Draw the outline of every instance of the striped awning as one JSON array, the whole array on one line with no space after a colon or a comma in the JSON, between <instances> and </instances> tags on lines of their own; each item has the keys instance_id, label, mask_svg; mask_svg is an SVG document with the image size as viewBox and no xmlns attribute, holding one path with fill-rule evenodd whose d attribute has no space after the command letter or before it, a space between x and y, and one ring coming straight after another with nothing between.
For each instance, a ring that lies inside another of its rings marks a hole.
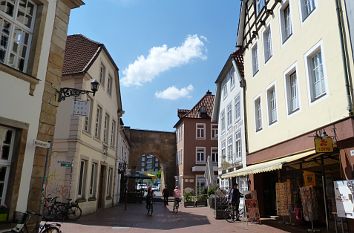
<instances>
[{"instance_id":1,"label":"striped awning","mask_svg":"<svg viewBox=\"0 0 354 233\"><path fill-rule=\"evenodd\" d=\"M316 153L314 149L309 151L303 152L280 158L273 160L267 161L260 163L248 166L222 175L221 178L229 178L233 177L249 175L250 174L254 174L272 171L274 170L278 170L282 169L283 164L289 163L306 157Z\"/></svg>"}]
</instances>

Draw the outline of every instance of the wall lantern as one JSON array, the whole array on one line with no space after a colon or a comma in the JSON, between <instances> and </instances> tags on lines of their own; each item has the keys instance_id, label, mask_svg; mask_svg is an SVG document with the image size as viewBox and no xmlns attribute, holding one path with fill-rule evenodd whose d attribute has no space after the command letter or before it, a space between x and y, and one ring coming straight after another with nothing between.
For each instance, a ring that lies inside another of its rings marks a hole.
<instances>
[{"instance_id":1,"label":"wall lantern","mask_svg":"<svg viewBox=\"0 0 354 233\"><path fill-rule=\"evenodd\" d=\"M58 102L64 101L66 97L74 96L77 97L81 95L82 94L87 94L92 93L94 97L96 95L94 94L98 91L100 83L95 79L91 81L91 91L87 90L83 90L72 88L65 87L59 89L61 90L57 91L59 96L58 97Z\"/></svg>"}]
</instances>

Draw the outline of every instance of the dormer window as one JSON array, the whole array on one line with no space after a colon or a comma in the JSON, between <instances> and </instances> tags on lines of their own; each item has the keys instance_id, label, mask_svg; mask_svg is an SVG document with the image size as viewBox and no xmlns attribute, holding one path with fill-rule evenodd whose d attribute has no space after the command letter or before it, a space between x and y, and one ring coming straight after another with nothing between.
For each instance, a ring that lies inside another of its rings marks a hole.
<instances>
[{"instance_id":1,"label":"dormer window","mask_svg":"<svg viewBox=\"0 0 354 233\"><path fill-rule=\"evenodd\" d=\"M199 116L200 118L204 118L208 116L207 113L207 111L205 107L203 105L201 108L200 106L199 112Z\"/></svg>"}]
</instances>

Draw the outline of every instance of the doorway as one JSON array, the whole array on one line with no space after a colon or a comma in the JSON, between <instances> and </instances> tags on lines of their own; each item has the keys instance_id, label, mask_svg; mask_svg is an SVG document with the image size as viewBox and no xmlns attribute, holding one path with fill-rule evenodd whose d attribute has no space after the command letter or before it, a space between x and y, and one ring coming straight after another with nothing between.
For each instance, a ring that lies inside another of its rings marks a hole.
<instances>
[{"instance_id":1,"label":"doorway","mask_svg":"<svg viewBox=\"0 0 354 233\"><path fill-rule=\"evenodd\" d=\"M97 208L104 208L105 202L105 195L106 179L106 167L105 165L101 165L99 180L98 197Z\"/></svg>"}]
</instances>

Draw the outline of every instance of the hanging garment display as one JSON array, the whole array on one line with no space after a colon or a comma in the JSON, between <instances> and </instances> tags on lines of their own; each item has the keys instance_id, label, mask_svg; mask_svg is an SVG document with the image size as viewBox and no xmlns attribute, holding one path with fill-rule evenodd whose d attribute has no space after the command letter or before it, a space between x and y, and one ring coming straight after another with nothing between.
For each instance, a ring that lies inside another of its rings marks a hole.
<instances>
[{"instance_id":1,"label":"hanging garment display","mask_svg":"<svg viewBox=\"0 0 354 233\"><path fill-rule=\"evenodd\" d=\"M303 211L303 218L307 221L311 221L311 222L318 219L318 202L316 196L316 192L313 186L303 186L305 187L300 187L300 192L301 200Z\"/></svg>"},{"instance_id":2,"label":"hanging garment display","mask_svg":"<svg viewBox=\"0 0 354 233\"><path fill-rule=\"evenodd\" d=\"M287 182L280 182L276 183L276 203L277 215L282 216L288 216L290 215L291 205L291 185L290 180L287 180Z\"/></svg>"}]
</instances>

